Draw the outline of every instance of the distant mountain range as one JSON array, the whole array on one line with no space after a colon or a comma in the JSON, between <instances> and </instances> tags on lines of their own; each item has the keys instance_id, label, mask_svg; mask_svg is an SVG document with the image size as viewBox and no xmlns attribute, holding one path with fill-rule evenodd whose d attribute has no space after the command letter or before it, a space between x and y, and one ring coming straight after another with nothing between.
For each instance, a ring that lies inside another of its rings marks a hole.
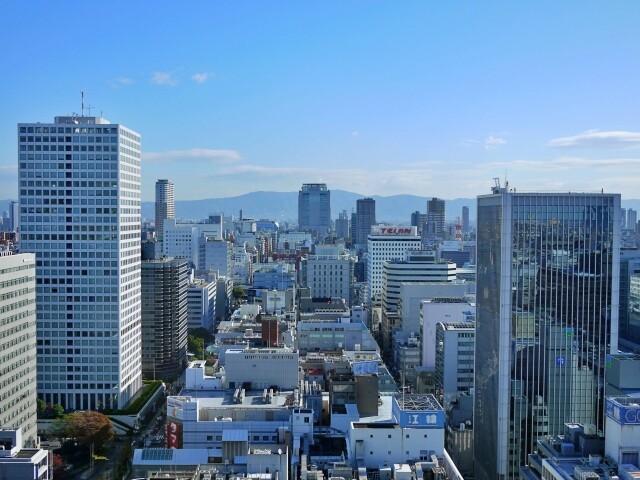
<instances>
[{"instance_id":1,"label":"distant mountain range","mask_svg":"<svg viewBox=\"0 0 640 480\"><path fill-rule=\"evenodd\" d=\"M176 200L176 216L180 219L188 219L197 220L206 218L209 214L220 212L238 217L241 209L245 218L266 218L282 221L297 221L297 208L298 192L275 192L259 191L233 197L193 200ZM377 196L372 196L376 202L376 218L378 222L397 223L409 223L411 214L415 211L426 212L426 202L432 197L409 195ZM342 190L331 190L331 215L333 219L338 218L339 213L345 210L350 214L355 208L357 199L367 196ZM475 221L476 198L457 198L445 201L446 217L450 222L461 215L463 205L470 208L470 221ZM142 202L142 215L144 219L152 219L154 215L154 202ZM622 207L640 210L640 199L622 200ZM0 211L8 210L10 200L0 200Z\"/></svg>"},{"instance_id":2,"label":"distant mountain range","mask_svg":"<svg viewBox=\"0 0 640 480\"><path fill-rule=\"evenodd\" d=\"M176 201L176 217L184 219L202 219L213 213L222 212L226 215L239 216L241 210L244 217L257 219L266 218L282 221L297 221L297 214L298 192L270 192L260 191L234 197L184 201ZM393 222L410 223L411 212L417 211L426 212L426 202L432 197L425 197L410 195L397 195L393 196L371 196L376 202L376 219L380 222ZM350 214L356 208L356 200L367 196L341 190L331 190L331 215L333 219L338 218L339 213L345 210ZM447 218L452 220L461 215L463 205L469 206L471 219L475 219L475 199L460 199L446 200L446 212ZM154 218L154 202L143 202L142 207L143 218Z\"/></svg>"}]
</instances>

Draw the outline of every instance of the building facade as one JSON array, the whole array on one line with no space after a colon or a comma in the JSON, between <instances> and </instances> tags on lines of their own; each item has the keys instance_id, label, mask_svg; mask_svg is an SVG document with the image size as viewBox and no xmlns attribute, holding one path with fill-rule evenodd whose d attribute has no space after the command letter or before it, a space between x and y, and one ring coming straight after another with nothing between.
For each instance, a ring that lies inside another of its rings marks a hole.
<instances>
[{"instance_id":1,"label":"building facade","mask_svg":"<svg viewBox=\"0 0 640 480\"><path fill-rule=\"evenodd\" d=\"M188 262L183 259L162 258L162 259L142 261L142 371L146 378L174 379L180 372L187 359L187 337L188 315L187 299L188 277Z\"/></svg>"},{"instance_id":2,"label":"building facade","mask_svg":"<svg viewBox=\"0 0 640 480\"><path fill-rule=\"evenodd\" d=\"M426 235L429 237L433 237L442 238L445 231L445 200L434 197L427 202L427 230Z\"/></svg>"},{"instance_id":3,"label":"building facade","mask_svg":"<svg viewBox=\"0 0 640 480\"><path fill-rule=\"evenodd\" d=\"M36 373L36 256L32 254L4 255L0 251L0 426L7 428L21 428L26 445L35 447L37 438L36 416L37 412Z\"/></svg>"},{"instance_id":4,"label":"building facade","mask_svg":"<svg viewBox=\"0 0 640 480\"><path fill-rule=\"evenodd\" d=\"M357 245L366 246L368 237L371 232L371 227L376 225L376 221L375 200L372 198L365 198L356 200L356 228L355 233L352 234Z\"/></svg>"},{"instance_id":5,"label":"building facade","mask_svg":"<svg viewBox=\"0 0 640 480\"><path fill-rule=\"evenodd\" d=\"M69 410L98 409L102 407L123 407L141 387L140 349L141 343L140 313L141 213L140 160L141 156L140 135L121 124L113 124L100 117L61 117L50 123L20 123L18 127L21 251L36 253L38 260L36 277L37 281L38 361L38 394L46 403L58 403Z\"/></svg>"},{"instance_id":6,"label":"building facade","mask_svg":"<svg viewBox=\"0 0 640 480\"><path fill-rule=\"evenodd\" d=\"M155 228L158 241L162 242L164 238L164 220L169 219L175 219L175 210L174 187L173 183L166 179L158 179L155 185Z\"/></svg>"},{"instance_id":7,"label":"building facade","mask_svg":"<svg viewBox=\"0 0 640 480\"><path fill-rule=\"evenodd\" d=\"M617 351L618 328L620 196L615 194L541 193L513 193L496 185L492 194L478 197L477 313L475 362L476 366L474 429L475 476L478 480L518 478L519 467L526 464L527 454L533 453L540 435L561 434L565 422L591 423L602 431L604 414L604 371L608 355ZM533 268L535 288L530 288L519 281Z\"/></svg>"},{"instance_id":8,"label":"building facade","mask_svg":"<svg viewBox=\"0 0 640 480\"><path fill-rule=\"evenodd\" d=\"M368 237L367 260L366 273L370 299L380 299L382 292L382 281L383 265L385 261L404 257L405 253L410 250L419 250L421 245L420 237L417 234L417 227L412 227L400 226L396 227L392 226L384 226L380 225L374 227Z\"/></svg>"},{"instance_id":9,"label":"building facade","mask_svg":"<svg viewBox=\"0 0 640 480\"><path fill-rule=\"evenodd\" d=\"M299 192L298 201L298 225L301 230L316 232L319 237L324 237L331 225L330 195L330 191L324 183L316 184L304 184Z\"/></svg>"},{"instance_id":10,"label":"building facade","mask_svg":"<svg viewBox=\"0 0 640 480\"><path fill-rule=\"evenodd\" d=\"M204 328L210 331L214 328L216 314L217 280L214 278L196 278L189 284L187 292L188 329Z\"/></svg>"}]
</instances>

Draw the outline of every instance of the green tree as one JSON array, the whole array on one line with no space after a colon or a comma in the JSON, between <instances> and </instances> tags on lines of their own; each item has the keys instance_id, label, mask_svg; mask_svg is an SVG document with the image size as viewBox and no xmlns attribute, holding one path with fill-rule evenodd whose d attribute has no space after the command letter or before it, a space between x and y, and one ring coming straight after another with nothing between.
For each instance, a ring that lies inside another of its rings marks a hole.
<instances>
[{"instance_id":1,"label":"green tree","mask_svg":"<svg viewBox=\"0 0 640 480\"><path fill-rule=\"evenodd\" d=\"M196 358L202 358L204 346L204 342L202 338L197 337L189 333L188 338L188 351L196 356Z\"/></svg>"},{"instance_id":2,"label":"green tree","mask_svg":"<svg viewBox=\"0 0 640 480\"><path fill-rule=\"evenodd\" d=\"M200 338L202 339L205 345L211 342L213 338L211 332L210 332L205 328L199 327L201 328L196 328L189 331L189 334L195 337Z\"/></svg>"},{"instance_id":3,"label":"green tree","mask_svg":"<svg viewBox=\"0 0 640 480\"><path fill-rule=\"evenodd\" d=\"M232 290L232 295L235 301L245 297L245 293L244 289L240 286L234 286Z\"/></svg>"}]
</instances>

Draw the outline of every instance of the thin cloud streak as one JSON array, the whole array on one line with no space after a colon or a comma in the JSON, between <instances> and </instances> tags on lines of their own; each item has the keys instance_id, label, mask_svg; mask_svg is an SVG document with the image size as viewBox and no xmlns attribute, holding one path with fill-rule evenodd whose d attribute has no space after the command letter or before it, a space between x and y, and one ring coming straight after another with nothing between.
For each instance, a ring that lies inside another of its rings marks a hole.
<instances>
[{"instance_id":1,"label":"thin cloud streak","mask_svg":"<svg viewBox=\"0 0 640 480\"><path fill-rule=\"evenodd\" d=\"M174 87L178 85L178 81L173 77L171 73L165 72L155 71L151 78L151 82L157 85Z\"/></svg>"},{"instance_id":2,"label":"thin cloud streak","mask_svg":"<svg viewBox=\"0 0 640 480\"><path fill-rule=\"evenodd\" d=\"M208 162L224 164L238 162L242 160L242 156L237 150L219 149L192 148L185 150L175 150L160 152L143 152L142 157L143 161L150 163L169 163L190 161L193 162Z\"/></svg>"},{"instance_id":3,"label":"thin cloud streak","mask_svg":"<svg viewBox=\"0 0 640 480\"><path fill-rule=\"evenodd\" d=\"M206 82L215 75L209 72L203 72L201 73L197 73L191 76L191 79L195 82L199 84L202 84Z\"/></svg>"},{"instance_id":4,"label":"thin cloud streak","mask_svg":"<svg viewBox=\"0 0 640 480\"><path fill-rule=\"evenodd\" d=\"M503 138L499 137L495 137L491 134L485 141L484 148L487 150L492 150L506 144L508 142Z\"/></svg>"},{"instance_id":5,"label":"thin cloud streak","mask_svg":"<svg viewBox=\"0 0 640 480\"><path fill-rule=\"evenodd\" d=\"M598 149L618 149L640 147L640 132L624 131L609 131L589 130L585 132L574 136L557 138L550 141L548 145L553 148L575 148Z\"/></svg>"}]
</instances>

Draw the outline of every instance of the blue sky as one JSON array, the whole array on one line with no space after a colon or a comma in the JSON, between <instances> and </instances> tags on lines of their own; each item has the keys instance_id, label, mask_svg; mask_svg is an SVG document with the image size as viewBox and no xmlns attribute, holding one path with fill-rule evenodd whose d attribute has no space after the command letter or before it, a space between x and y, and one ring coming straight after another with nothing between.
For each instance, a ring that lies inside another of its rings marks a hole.
<instances>
[{"instance_id":1,"label":"blue sky","mask_svg":"<svg viewBox=\"0 0 640 480\"><path fill-rule=\"evenodd\" d=\"M318 2L212 1L4 2L0 9L0 199L17 196L16 122L53 121L53 116L80 111L80 92L85 91L85 104L94 106L92 112L143 134L143 200L152 200L155 179L168 178L175 182L177 200L233 196L256 190L297 191L303 182L326 182L331 189L343 189L369 195L411 194L455 198L487 193L494 177L506 177L519 190L601 190L622 193L625 199L640 197L640 5L635 1L437 2L328 1Z\"/></svg>"}]
</instances>

